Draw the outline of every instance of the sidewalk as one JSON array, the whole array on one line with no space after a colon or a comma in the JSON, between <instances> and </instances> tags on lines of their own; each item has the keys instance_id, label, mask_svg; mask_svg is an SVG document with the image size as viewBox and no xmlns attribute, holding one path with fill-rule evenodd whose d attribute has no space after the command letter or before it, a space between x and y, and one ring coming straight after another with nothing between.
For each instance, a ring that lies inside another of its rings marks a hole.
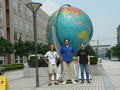
<instances>
[{"instance_id":1,"label":"sidewalk","mask_svg":"<svg viewBox=\"0 0 120 90\"><path fill-rule=\"evenodd\" d=\"M103 68L103 75L94 75L91 81L93 83L89 84L86 81L84 84L80 84L81 80L75 85L71 83L64 85L63 86L60 82L56 87L56 85L48 86L48 77L40 77L39 79L40 85L41 86L37 88L35 87L36 85L35 78L23 78L23 72L22 70L16 71L6 72L5 74L7 75L10 86L11 89L9 90L120 90L120 62L114 62L107 60L103 60L102 64Z\"/></svg>"}]
</instances>

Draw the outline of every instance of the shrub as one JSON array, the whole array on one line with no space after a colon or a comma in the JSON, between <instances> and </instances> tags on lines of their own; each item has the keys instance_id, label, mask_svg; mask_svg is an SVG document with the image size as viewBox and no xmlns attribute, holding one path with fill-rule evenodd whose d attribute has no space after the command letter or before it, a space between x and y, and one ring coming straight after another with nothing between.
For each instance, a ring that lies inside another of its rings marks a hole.
<instances>
[{"instance_id":1,"label":"shrub","mask_svg":"<svg viewBox=\"0 0 120 90\"><path fill-rule=\"evenodd\" d=\"M25 65L21 64L14 64L12 65L2 65L0 66L4 67L5 71L15 70L19 69L23 69L23 66Z\"/></svg>"},{"instance_id":2,"label":"shrub","mask_svg":"<svg viewBox=\"0 0 120 90\"><path fill-rule=\"evenodd\" d=\"M92 65L96 65L98 61L98 57L94 56L95 57L90 57L90 64Z\"/></svg>"},{"instance_id":3,"label":"shrub","mask_svg":"<svg viewBox=\"0 0 120 90\"><path fill-rule=\"evenodd\" d=\"M39 61L38 59L38 67L47 67L48 66L44 59L40 59ZM32 60L27 60L29 67L35 67L35 60L34 59ZM60 58L57 63L57 67L59 65L61 61L60 62Z\"/></svg>"}]
</instances>

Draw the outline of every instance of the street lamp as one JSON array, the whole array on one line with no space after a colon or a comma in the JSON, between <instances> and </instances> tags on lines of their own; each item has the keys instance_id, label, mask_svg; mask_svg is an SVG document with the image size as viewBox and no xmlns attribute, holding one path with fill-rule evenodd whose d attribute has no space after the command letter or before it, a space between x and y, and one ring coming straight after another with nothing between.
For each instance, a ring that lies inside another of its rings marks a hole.
<instances>
[{"instance_id":1,"label":"street lamp","mask_svg":"<svg viewBox=\"0 0 120 90\"><path fill-rule=\"evenodd\" d=\"M38 10L42 5L41 3L35 3L31 2L33 3L27 3L26 5L33 13L33 23L34 31L34 35L35 49L35 54L36 68L36 87L39 87L39 80L38 67L38 60L37 56L38 52L37 45L37 31L36 26L37 28L36 23L36 13Z\"/></svg>"}]
</instances>

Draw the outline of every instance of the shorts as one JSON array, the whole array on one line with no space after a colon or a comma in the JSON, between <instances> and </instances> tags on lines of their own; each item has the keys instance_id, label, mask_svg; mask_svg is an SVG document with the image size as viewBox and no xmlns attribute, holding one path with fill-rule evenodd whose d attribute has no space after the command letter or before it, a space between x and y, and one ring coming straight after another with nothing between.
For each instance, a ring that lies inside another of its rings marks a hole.
<instances>
[{"instance_id":1,"label":"shorts","mask_svg":"<svg viewBox=\"0 0 120 90\"><path fill-rule=\"evenodd\" d=\"M57 65L55 64L50 64L48 67L49 74L56 73L57 73Z\"/></svg>"}]
</instances>

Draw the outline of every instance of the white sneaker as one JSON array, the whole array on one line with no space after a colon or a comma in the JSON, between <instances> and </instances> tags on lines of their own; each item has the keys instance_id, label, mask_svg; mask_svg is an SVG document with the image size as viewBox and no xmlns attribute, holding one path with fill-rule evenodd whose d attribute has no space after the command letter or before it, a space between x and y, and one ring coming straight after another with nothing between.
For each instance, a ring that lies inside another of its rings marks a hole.
<instances>
[{"instance_id":1,"label":"white sneaker","mask_svg":"<svg viewBox=\"0 0 120 90\"><path fill-rule=\"evenodd\" d=\"M61 83L64 85L67 83L65 82Z\"/></svg>"},{"instance_id":2,"label":"white sneaker","mask_svg":"<svg viewBox=\"0 0 120 90\"><path fill-rule=\"evenodd\" d=\"M73 84L78 84L75 82L73 82Z\"/></svg>"}]
</instances>

